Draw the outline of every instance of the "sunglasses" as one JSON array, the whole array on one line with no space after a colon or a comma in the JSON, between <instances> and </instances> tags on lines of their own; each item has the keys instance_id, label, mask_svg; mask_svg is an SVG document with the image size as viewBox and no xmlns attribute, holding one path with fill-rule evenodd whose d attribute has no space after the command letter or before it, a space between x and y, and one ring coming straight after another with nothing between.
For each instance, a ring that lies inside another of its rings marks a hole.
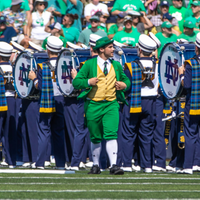
<instances>
[{"instance_id":1,"label":"sunglasses","mask_svg":"<svg viewBox=\"0 0 200 200\"><path fill-rule=\"evenodd\" d=\"M133 16L132 19L140 18L138 16Z\"/></svg>"},{"instance_id":2,"label":"sunglasses","mask_svg":"<svg viewBox=\"0 0 200 200\"><path fill-rule=\"evenodd\" d=\"M97 23L99 22L96 20L91 20L91 24L92 22Z\"/></svg>"},{"instance_id":3,"label":"sunglasses","mask_svg":"<svg viewBox=\"0 0 200 200\"><path fill-rule=\"evenodd\" d=\"M40 6L44 5L45 7L45 3L39 3Z\"/></svg>"},{"instance_id":4,"label":"sunglasses","mask_svg":"<svg viewBox=\"0 0 200 200\"><path fill-rule=\"evenodd\" d=\"M181 1L182 3L182 0L173 0L176 1Z\"/></svg>"},{"instance_id":5,"label":"sunglasses","mask_svg":"<svg viewBox=\"0 0 200 200\"><path fill-rule=\"evenodd\" d=\"M107 19L109 17L106 16L104 16L102 17Z\"/></svg>"}]
</instances>

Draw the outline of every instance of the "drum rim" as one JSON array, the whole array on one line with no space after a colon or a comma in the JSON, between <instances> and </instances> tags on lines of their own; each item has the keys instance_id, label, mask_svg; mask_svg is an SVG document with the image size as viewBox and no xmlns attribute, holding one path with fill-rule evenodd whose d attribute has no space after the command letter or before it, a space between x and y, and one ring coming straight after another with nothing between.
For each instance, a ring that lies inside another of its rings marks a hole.
<instances>
[{"instance_id":1,"label":"drum rim","mask_svg":"<svg viewBox=\"0 0 200 200\"><path fill-rule=\"evenodd\" d=\"M66 48L62 50L61 50L58 57L57 56L56 64L55 73L56 79L56 83L60 91L63 96L70 96L70 94L68 95L64 93L59 84L58 79L57 71L58 67L58 61L60 58L63 52L67 51L70 52L70 48ZM76 59L76 55L77 56L75 52L75 50L73 53L75 57L74 59ZM79 64L79 59L78 62Z\"/></svg>"},{"instance_id":2,"label":"drum rim","mask_svg":"<svg viewBox=\"0 0 200 200\"><path fill-rule=\"evenodd\" d=\"M171 98L167 95L163 88L162 81L161 83L161 78L160 73L161 75L160 68L161 61L160 57L161 58L166 47L166 46L174 44L178 45L180 48L179 44L178 44L174 42L169 42L171 43L166 43L163 47L160 54L158 66L158 78L160 86L160 88L163 94L168 100L177 99L179 96L180 98L181 91L182 93L183 88L181 84L180 85L179 89L175 97Z\"/></svg>"},{"instance_id":3,"label":"drum rim","mask_svg":"<svg viewBox=\"0 0 200 200\"><path fill-rule=\"evenodd\" d=\"M26 96L22 96L19 92L16 86L15 79L15 70L17 61L19 60L22 54L27 54L28 55L26 51L22 51L17 57L17 58L13 67L13 76L14 78L13 79L15 91L16 91L18 96L21 98L25 98L29 96L29 94ZM33 81L31 80L32 83ZM32 84L33 87L33 83ZM34 66L33 67L34 69Z\"/></svg>"}]
</instances>

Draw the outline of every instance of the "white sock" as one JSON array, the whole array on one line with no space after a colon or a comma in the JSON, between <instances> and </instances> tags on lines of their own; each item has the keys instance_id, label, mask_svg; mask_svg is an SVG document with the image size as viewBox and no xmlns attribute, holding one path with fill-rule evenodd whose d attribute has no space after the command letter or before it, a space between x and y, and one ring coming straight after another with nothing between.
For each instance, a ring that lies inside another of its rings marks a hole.
<instances>
[{"instance_id":1,"label":"white sock","mask_svg":"<svg viewBox=\"0 0 200 200\"><path fill-rule=\"evenodd\" d=\"M115 166L117 161L117 157L118 145L117 140L107 140L106 143L106 149L110 162L111 168L114 163Z\"/></svg>"},{"instance_id":2,"label":"white sock","mask_svg":"<svg viewBox=\"0 0 200 200\"><path fill-rule=\"evenodd\" d=\"M101 150L101 143L95 144L91 142L91 150L93 161L93 165L98 165L99 167L99 161Z\"/></svg>"}]
</instances>

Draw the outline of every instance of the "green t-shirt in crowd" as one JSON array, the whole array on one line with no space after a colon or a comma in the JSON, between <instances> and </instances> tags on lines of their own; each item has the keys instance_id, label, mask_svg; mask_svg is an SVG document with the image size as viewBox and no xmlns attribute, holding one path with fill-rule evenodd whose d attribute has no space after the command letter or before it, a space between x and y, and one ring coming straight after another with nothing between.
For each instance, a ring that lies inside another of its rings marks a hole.
<instances>
[{"instance_id":1,"label":"green t-shirt in crowd","mask_svg":"<svg viewBox=\"0 0 200 200\"><path fill-rule=\"evenodd\" d=\"M5 1L1 0L0 3L0 11L4 11L6 8L10 8L11 6L12 0L3 0ZM28 0L24 0L22 3L21 7L20 8L26 11L29 11L30 9Z\"/></svg>"},{"instance_id":2,"label":"green t-shirt in crowd","mask_svg":"<svg viewBox=\"0 0 200 200\"><path fill-rule=\"evenodd\" d=\"M182 33L183 31L183 25L185 17L185 16L187 9L184 7L178 8L180 9L173 7L175 6L170 6L169 11L170 14L178 20L179 28Z\"/></svg>"},{"instance_id":3,"label":"green t-shirt in crowd","mask_svg":"<svg viewBox=\"0 0 200 200\"><path fill-rule=\"evenodd\" d=\"M79 30L75 27L71 27L67 28L65 26L61 25L61 26L63 30L64 36L67 41L74 43L78 42L78 39L80 34Z\"/></svg>"},{"instance_id":4,"label":"green t-shirt in crowd","mask_svg":"<svg viewBox=\"0 0 200 200\"><path fill-rule=\"evenodd\" d=\"M66 42L67 42L65 38L63 36L59 36L59 39L62 40L63 44L63 47L66 47ZM45 39L43 42L42 47L45 51L46 50L46 46L48 37L46 38Z\"/></svg>"},{"instance_id":5,"label":"green t-shirt in crowd","mask_svg":"<svg viewBox=\"0 0 200 200\"><path fill-rule=\"evenodd\" d=\"M132 32L130 33L125 32L125 30L124 30L117 32L113 38L113 40L115 40L121 43L125 43L131 46L135 46L139 39L140 34L137 30L136 28L132 27Z\"/></svg>"},{"instance_id":6,"label":"green t-shirt in crowd","mask_svg":"<svg viewBox=\"0 0 200 200\"><path fill-rule=\"evenodd\" d=\"M118 28L117 24L114 24L109 28L108 35L112 34L116 34L118 32Z\"/></svg>"},{"instance_id":7,"label":"green t-shirt in crowd","mask_svg":"<svg viewBox=\"0 0 200 200\"><path fill-rule=\"evenodd\" d=\"M98 35L102 37L106 37L107 35L105 32L99 29L95 32L94 32L90 29L86 29L84 30L80 33L80 35L78 41L79 42L80 42L86 45L87 46L89 46L89 42L90 34L94 34Z\"/></svg>"},{"instance_id":8,"label":"green t-shirt in crowd","mask_svg":"<svg viewBox=\"0 0 200 200\"><path fill-rule=\"evenodd\" d=\"M112 12L116 10L123 11L123 12L129 10L142 11L146 12L146 10L144 6L144 5L141 0L116 0L113 7L111 11Z\"/></svg>"},{"instance_id":9,"label":"green t-shirt in crowd","mask_svg":"<svg viewBox=\"0 0 200 200\"><path fill-rule=\"evenodd\" d=\"M166 43L172 42L176 42L177 40L177 36L174 34L172 34L168 37L163 36L162 32L160 32L155 35L160 41L161 43L161 45L158 49L158 56L159 58L162 49Z\"/></svg>"},{"instance_id":10,"label":"green t-shirt in crowd","mask_svg":"<svg viewBox=\"0 0 200 200\"><path fill-rule=\"evenodd\" d=\"M180 39L182 38L190 42L195 42L196 40L196 36L198 33L198 31L195 31L191 34L193 35L187 35L183 33L177 37Z\"/></svg>"}]
</instances>

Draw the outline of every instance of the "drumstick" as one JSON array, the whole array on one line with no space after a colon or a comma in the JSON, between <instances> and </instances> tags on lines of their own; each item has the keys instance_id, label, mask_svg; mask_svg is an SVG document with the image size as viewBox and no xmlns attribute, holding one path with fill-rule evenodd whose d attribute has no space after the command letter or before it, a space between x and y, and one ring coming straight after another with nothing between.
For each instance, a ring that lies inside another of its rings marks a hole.
<instances>
[{"instance_id":1,"label":"drumstick","mask_svg":"<svg viewBox=\"0 0 200 200\"><path fill-rule=\"evenodd\" d=\"M122 57L123 51L119 50L121 51L118 51L118 55L120 55L120 64L122 65L123 64L122 61Z\"/></svg>"},{"instance_id":2,"label":"drumstick","mask_svg":"<svg viewBox=\"0 0 200 200\"><path fill-rule=\"evenodd\" d=\"M74 50L72 49L70 49L70 51L72 59L72 68L75 69L75 65L74 54L73 56Z\"/></svg>"},{"instance_id":3,"label":"drumstick","mask_svg":"<svg viewBox=\"0 0 200 200\"><path fill-rule=\"evenodd\" d=\"M185 48L185 46L181 46L181 48L180 46L181 52L182 56L181 54L182 58L182 65L183 65L185 60L183 52L184 52Z\"/></svg>"}]
</instances>

